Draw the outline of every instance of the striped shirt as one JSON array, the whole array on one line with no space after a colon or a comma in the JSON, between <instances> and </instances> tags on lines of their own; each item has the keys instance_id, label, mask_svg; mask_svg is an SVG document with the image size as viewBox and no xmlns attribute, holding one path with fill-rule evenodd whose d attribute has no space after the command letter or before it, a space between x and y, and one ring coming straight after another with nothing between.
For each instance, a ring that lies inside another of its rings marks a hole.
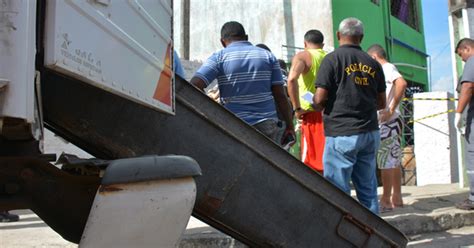
<instances>
[{"instance_id":1,"label":"striped shirt","mask_svg":"<svg viewBox=\"0 0 474 248\"><path fill-rule=\"evenodd\" d=\"M253 46L250 42L244 41L233 42L225 48L213 54L194 75L200 78L208 85L215 79L217 79L221 100L225 107L252 126L253 125L268 119L277 119L276 109L271 87L274 85L284 85L278 61L271 53L263 49Z\"/></svg>"}]
</instances>

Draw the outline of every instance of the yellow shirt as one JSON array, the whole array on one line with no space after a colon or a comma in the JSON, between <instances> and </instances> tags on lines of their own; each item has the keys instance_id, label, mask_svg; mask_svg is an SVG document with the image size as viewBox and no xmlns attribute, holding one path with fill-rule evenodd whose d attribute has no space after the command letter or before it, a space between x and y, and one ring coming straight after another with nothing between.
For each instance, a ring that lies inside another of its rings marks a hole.
<instances>
[{"instance_id":1,"label":"yellow shirt","mask_svg":"<svg viewBox=\"0 0 474 248\"><path fill-rule=\"evenodd\" d=\"M308 102L301 97L308 92L314 94L316 90L315 83L316 77L321 63L323 59L326 55L325 51L321 49L305 49L311 54L312 63L311 67L307 73L302 75L298 78L299 92L300 105L302 109L307 110L314 110L311 106L312 102Z\"/></svg>"}]
</instances>

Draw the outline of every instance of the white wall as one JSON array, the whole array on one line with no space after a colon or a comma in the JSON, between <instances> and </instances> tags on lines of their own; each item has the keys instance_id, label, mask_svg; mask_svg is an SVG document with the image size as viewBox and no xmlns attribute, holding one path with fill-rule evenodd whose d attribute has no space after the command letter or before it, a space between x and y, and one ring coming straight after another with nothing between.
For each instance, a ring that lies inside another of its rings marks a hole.
<instances>
[{"instance_id":1,"label":"white wall","mask_svg":"<svg viewBox=\"0 0 474 248\"><path fill-rule=\"evenodd\" d=\"M187 81L191 81L190 80L197 70L201 67L202 63L197 61L195 61L181 60L181 64L182 64L185 75L185 78Z\"/></svg>"},{"instance_id":2,"label":"white wall","mask_svg":"<svg viewBox=\"0 0 474 248\"><path fill-rule=\"evenodd\" d=\"M219 42L221 26L228 21L237 21L243 24L249 36L249 40L254 44L263 43L267 45L277 57L286 60L286 52L282 50L282 45L287 45L303 47L303 36L309 29L318 29L325 35L326 50L332 50L333 45L332 0L290 0L286 1L276 0L190 0L190 60L205 60L214 52L223 48ZM180 17L181 0L174 0L174 32L175 50L180 51L181 30Z\"/></svg>"},{"instance_id":3,"label":"white wall","mask_svg":"<svg viewBox=\"0 0 474 248\"><path fill-rule=\"evenodd\" d=\"M467 10L466 8L467 23L465 24L467 29L468 29L469 33L469 37L472 38L473 38L474 34L474 8L468 8Z\"/></svg>"},{"instance_id":4,"label":"white wall","mask_svg":"<svg viewBox=\"0 0 474 248\"><path fill-rule=\"evenodd\" d=\"M84 151L71 143L66 141L58 136L57 136L52 132L46 129L43 130L45 131L44 138L44 153L49 154L55 153L58 159L62 152L66 153L76 155L80 158L92 158L93 156Z\"/></svg>"},{"instance_id":5,"label":"white wall","mask_svg":"<svg viewBox=\"0 0 474 248\"><path fill-rule=\"evenodd\" d=\"M447 111L454 108L454 101L446 101L414 100L414 120L419 120L414 123L415 144L416 170L417 185L420 186L430 184L448 184L458 182L459 178L458 172L456 134L453 122L453 113L447 113L421 120L422 118ZM446 92L429 92L414 94L414 98L450 98L453 94Z\"/></svg>"}]
</instances>

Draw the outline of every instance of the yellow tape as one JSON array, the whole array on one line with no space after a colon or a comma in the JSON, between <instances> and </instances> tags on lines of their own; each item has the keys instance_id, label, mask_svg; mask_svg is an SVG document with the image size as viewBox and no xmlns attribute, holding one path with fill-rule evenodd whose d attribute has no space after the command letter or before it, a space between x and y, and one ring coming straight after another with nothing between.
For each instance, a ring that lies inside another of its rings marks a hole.
<instances>
[{"instance_id":1,"label":"yellow tape","mask_svg":"<svg viewBox=\"0 0 474 248\"><path fill-rule=\"evenodd\" d=\"M452 112L456 111L453 109L446 111L440 113L434 114L420 118L415 120L411 120L407 122L409 124L430 118L431 118L441 115Z\"/></svg>"},{"instance_id":2,"label":"yellow tape","mask_svg":"<svg viewBox=\"0 0 474 248\"><path fill-rule=\"evenodd\" d=\"M455 98L403 98L402 101L406 101L421 100L426 100L443 101L445 100L450 101L456 101L459 99Z\"/></svg>"}]
</instances>

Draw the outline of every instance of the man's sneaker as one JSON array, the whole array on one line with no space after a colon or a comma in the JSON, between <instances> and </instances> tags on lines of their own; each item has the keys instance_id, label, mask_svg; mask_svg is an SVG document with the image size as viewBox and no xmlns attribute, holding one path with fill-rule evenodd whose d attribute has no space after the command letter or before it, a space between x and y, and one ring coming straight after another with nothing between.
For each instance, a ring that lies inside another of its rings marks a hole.
<instances>
[{"instance_id":1,"label":"man's sneaker","mask_svg":"<svg viewBox=\"0 0 474 248\"><path fill-rule=\"evenodd\" d=\"M456 204L456 208L464 210L474 210L474 201L472 201L468 199L465 200Z\"/></svg>"},{"instance_id":2,"label":"man's sneaker","mask_svg":"<svg viewBox=\"0 0 474 248\"><path fill-rule=\"evenodd\" d=\"M5 212L0 212L0 222L15 222L19 220L19 216L14 214L11 214L7 211L3 211Z\"/></svg>"}]
</instances>

